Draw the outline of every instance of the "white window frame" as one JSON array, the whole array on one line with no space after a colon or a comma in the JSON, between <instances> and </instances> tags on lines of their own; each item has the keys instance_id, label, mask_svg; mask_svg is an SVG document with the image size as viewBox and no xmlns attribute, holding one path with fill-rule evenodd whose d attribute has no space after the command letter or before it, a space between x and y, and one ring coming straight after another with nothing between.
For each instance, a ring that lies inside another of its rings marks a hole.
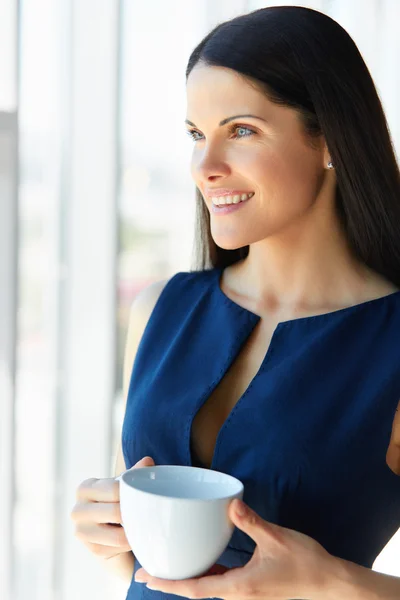
<instances>
[{"instance_id":1,"label":"white window frame","mask_svg":"<svg viewBox=\"0 0 400 600\"><path fill-rule=\"evenodd\" d=\"M0 112L0 291L0 450L0 480L6 484L1 487L0 498L0 580L2 584L1 596L3 600L12 600L13 548L13 514L15 479L14 463L15 459L15 430L14 426L15 418L16 343L17 270L18 218L17 174L18 156L17 142L18 138L17 113Z\"/></svg>"}]
</instances>

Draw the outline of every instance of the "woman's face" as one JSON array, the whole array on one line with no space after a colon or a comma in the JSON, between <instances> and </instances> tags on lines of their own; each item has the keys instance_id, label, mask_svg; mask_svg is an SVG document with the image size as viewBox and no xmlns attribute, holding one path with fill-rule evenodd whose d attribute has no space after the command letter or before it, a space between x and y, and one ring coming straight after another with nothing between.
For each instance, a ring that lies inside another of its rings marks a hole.
<instances>
[{"instance_id":1,"label":"woman's face","mask_svg":"<svg viewBox=\"0 0 400 600\"><path fill-rule=\"evenodd\" d=\"M265 95L239 74L230 69L198 65L192 70L187 83L187 127L194 140L191 168L192 176L204 199L210 214L212 236L218 246L228 249L240 248L286 231L296 231L306 215L313 211L324 176L324 146L318 142L318 148L312 148L303 131L298 115L294 110L271 103ZM235 203L216 206L226 199Z\"/></svg>"}]
</instances>

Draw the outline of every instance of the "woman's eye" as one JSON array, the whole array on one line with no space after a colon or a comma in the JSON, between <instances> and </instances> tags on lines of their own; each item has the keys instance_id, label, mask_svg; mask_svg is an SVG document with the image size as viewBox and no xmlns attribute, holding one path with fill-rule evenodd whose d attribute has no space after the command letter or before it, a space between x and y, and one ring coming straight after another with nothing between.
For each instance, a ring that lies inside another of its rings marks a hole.
<instances>
[{"instance_id":1,"label":"woman's eye","mask_svg":"<svg viewBox=\"0 0 400 600\"><path fill-rule=\"evenodd\" d=\"M198 141L200 138L201 140L201 134L198 131L194 130L187 130L187 133L189 136L193 141ZM196 137L199 136L200 136L200 137Z\"/></svg>"},{"instance_id":2,"label":"woman's eye","mask_svg":"<svg viewBox=\"0 0 400 600\"><path fill-rule=\"evenodd\" d=\"M239 137L240 138L249 136L253 134L254 132L250 129L246 127L240 126L236 126L235 129L238 138Z\"/></svg>"},{"instance_id":3,"label":"woman's eye","mask_svg":"<svg viewBox=\"0 0 400 600\"><path fill-rule=\"evenodd\" d=\"M253 130L244 126L234 125L229 131L229 135L234 137L238 139L248 137L255 134ZM187 130L187 133L193 141L198 141L205 137L196 130Z\"/></svg>"}]
</instances>

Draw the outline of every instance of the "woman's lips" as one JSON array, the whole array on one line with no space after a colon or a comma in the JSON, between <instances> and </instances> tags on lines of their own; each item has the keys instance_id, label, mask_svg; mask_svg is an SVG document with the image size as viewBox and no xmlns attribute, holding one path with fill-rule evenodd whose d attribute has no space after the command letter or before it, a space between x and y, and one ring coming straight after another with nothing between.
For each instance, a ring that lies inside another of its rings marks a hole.
<instances>
[{"instance_id":1,"label":"woman's lips","mask_svg":"<svg viewBox=\"0 0 400 600\"><path fill-rule=\"evenodd\" d=\"M251 201L254 196L252 196L252 197L246 200L240 202L236 204L227 204L219 206L214 205L211 201L211 212L216 215L222 215L229 214L236 211L240 210L244 205L248 205L246 204Z\"/></svg>"}]
</instances>

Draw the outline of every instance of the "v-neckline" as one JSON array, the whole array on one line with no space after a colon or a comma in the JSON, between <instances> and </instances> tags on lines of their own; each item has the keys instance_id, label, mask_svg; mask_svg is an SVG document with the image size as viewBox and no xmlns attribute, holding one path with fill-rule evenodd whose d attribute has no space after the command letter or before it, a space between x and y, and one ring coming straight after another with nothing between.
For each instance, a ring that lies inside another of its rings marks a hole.
<instances>
[{"instance_id":1,"label":"v-neckline","mask_svg":"<svg viewBox=\"0 0 400 600\"><path fill-rule=\"evenodd\" d=\"M212 280L212 294L217 293L219 303L222 298L224 304L229 306L230 310L232 309L236 312L235 321L243 328L244 334L241 338L234 352L229 353L228 357L224 366L220 371L218 376L207 388L198 402L196 408L190 415L188 430L188 461L190 466L212 470L216 468L220 445L222 436L234 415L245 399L253 386L260 373L264 368L272 351L277 333L280 328L280 324L277 324L271 336L270 344L263 358L257 371L245 390L231 409L228 415L219 429L216 439L210 466L205 465L198 460L198 456L192 454L192 427L197 415L200 411L207 403L211 396L215 391L236 361L242 349L249 339L260 320L261 316L239 305L225 295L220 287L220 277L223 269L218 269L215 271L216 281ZM195 462L201 463L201 466L192 464L195 457Z\"/></svg>"},{"instance_id":2,"label":"v-neckline","mask_svg":"<svg viewBox=\"0 0 400 600\"><path fill-rule=\"evenodd\" d=\"M281 324L277 324L271 336L270 343L257 371L244 391L232 407L220 428L216 437L215 443L210 466L203 465L203 468L215 470L222 436L236 413L247 398L254 384L260 375L264 371L275 346L276 338L281 327ZM238 346L234 354L230 356L221 372L219 377L208 387L198 404L196 410L191 414L190 418L189 437L188 441L189 447L189 462L190 466L198 466L193 464L192 445L192 428L196 417L202 408L206 405L210 398L234 364L238 358L239 354L251 335L257 323L252 319L249 323L246 336ZM251 328L251 322L255 324Z\"/></svg>"}]
</instances>

